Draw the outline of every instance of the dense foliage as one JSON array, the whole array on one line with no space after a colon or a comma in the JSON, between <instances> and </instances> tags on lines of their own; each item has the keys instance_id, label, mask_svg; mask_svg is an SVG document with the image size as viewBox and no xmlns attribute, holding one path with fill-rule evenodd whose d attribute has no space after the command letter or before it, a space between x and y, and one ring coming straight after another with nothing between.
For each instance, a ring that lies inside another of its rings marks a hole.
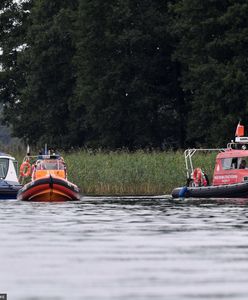
<instances>
[{"instance_id":1,"label":"dense foliage","mask_svg":"<svg viewBox=\"0 0 248 300\"><path fill-rule=\"evenodd\" d=\"M178 38L177 50L174 54L177 60L181 62L182 78L182 88L189 93L187 95L188 110L189 114L187 138L191 143L224 145L222 144L233 135L235 123L240 119L246 124L248 120L248 92L248 62L247 58L248 50L248 23L247 19L248 7L247 1L240 0L236 1L230 0L219 1L211 0L206 1L196 0L183 0L176 3L172 9L174 16L172 27L173 31Z\"/></svg>"},{"instance_id":2,"label":"dense foliage","mask_svg":"<svg viewBox=\"0 0 248 300\"><path fill-rule=\"evenodd\" d=\"M13 135L36 145L47 143L64 148L87 146L92 147L137 149L138 148L180 148L191 145L200 145L217 146L222 145L232 137L238 120L247 122L248 100L247 62L248 40L248 22L246 17L248 12L248 4L241 0L207 1L193 0L155 1L142 0L113 1L87 0L23 0L18 4L12 0L2 0L0 6L0 61L2 68L0 72L0 99L3 105L3 121L12 127Z\"/></svg>"}]
</instances>

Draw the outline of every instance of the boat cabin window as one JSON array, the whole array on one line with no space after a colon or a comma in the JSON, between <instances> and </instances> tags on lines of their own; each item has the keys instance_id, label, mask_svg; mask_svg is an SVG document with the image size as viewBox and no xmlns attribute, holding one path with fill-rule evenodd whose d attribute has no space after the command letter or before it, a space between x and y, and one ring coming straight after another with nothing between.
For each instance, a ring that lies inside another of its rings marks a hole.
<instances>
[{"instance_id":1,"label":"boat cabin window","mask_svg":"<svg viewBox=\"0 0 248 300\"><path fill-rule=\"evenodd\" d=\"M54 160L52 161L41 161L37 163L37 168L35 169L40 170L64 170L65 168L65 166L63 162L58 160Z\"/></svg>"},{"instance_id":2,"label":"boat cabin window","mask_svg":"<svg viewBox=\"0 0 248 300\"><path fill-rule=\"evenodd\" d=\"M248 168L248 157L239 157L237 158L225 158L221 160L223 169L225 170L234 169L244 169Z\"/></svg>"},{"instance_id":3,"label":"boat cabin window","mask_svg":"<svg viewBox=\"0 0 248 300\"><path fill-rule=\"evenodd\" d=\"M0 178L3 179L7 176L7 174L9 166L9 159L5 158L0 158Z\"/></svg>"},{"instance_id":4,"label":"boat cabin window","mask_svg":"<svg viewBox=\"0 0 248 300\"><path fill-rule=\"evenodd\" d=\"M236 169L237 167L237 158L225 158L221 160L222 164L222 168L225 170L232 169Z\"/></svg>"},{"instance_id":5,"label":"boat cabin window","mask_svg":"<svg viewBox=\"0 0 248 300\"><path fill-rule=\"evenodd\" d=\"M241 169L247 169L248 167L248 157L242 157L238 159L238 168Z\"/></svg>"}]
</instances>

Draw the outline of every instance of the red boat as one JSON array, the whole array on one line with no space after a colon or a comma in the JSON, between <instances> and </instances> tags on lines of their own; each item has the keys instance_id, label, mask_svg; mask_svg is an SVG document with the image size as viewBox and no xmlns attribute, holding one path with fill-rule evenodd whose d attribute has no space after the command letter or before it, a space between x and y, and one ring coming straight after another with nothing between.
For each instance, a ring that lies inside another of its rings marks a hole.
<instances>
[{"instance_id":1,"label":"red boat","mask_svg":"<svg viewBox=\"0 0 248 300\"><path fill-rule=\"evenodd\" d=\"M67 180L67 173L65 164L63 158L58 155L43 155L36 157L27 156L24 161L21 167L20 173L23 178L27 177L31 177L31 181L23 186L19 191L17 195L17 200L30 201L56 202L63 201L68 201L79 200L80 198L79 188L74 184ZM32 158L36 158L36 160L31 164Z\"/></svg>"},{"instance_id":2,"label":"red boat","mask_svg":"<svg viewBox=\"0 0 248 300\"><path fill-rule=\"evenodd\" d=\"M218 149L189 149L184 151L187 177L187 186L175 188L172 192L172 196L175 198L181 197L214 198L248 198L248 137L244 137L244 126L239 124L236 130L236 136L235 141L228 144L226 148ZM217 154L212 183L210 186L209 184L207 175L203 172L201 168L195 168L194 170L192 159L193 155L199 151L204 152L210 152L215 151L220 152Z\"/></svg>"}]
</instances>

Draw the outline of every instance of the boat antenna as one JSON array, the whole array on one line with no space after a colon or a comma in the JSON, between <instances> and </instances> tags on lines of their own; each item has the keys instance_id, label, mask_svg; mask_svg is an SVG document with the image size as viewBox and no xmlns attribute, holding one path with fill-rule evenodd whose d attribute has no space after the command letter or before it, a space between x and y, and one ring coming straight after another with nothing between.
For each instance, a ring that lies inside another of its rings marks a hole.
<instances>
[{"instance_id":1,"label":"boat antenna","mask_svg":"<svg viewBox=\"0 0 248 300\"><path fill-rule=\"evenodd\" d=\"M23 162L29 161L30 159L30 148L29 144L27 144L26 155L23 160Z\"/></svg>"},{"instance_id":2,"label":"boat antenna","mask_svg":"<svg viewBox=\"0 0 248 300\"><path fill-rule=\"evenodd\" d=\"M45 144L45 155L47 155L48 154L47 149L47 144Z\"/></svg>"}]
</instances>

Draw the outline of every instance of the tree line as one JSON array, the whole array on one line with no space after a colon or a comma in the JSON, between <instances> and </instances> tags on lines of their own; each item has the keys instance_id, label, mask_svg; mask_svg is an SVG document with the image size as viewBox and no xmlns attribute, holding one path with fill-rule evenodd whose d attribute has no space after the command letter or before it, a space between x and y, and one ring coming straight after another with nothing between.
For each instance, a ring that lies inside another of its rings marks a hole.
<instances>
[{"instance_id":1,"label":"tree line","mask_svg":"<svg viewBox=\"0 0 248 300\"><path fill-rule=\"evenodd\" d=\"M84 147L116 149L121 148L133 149L148 148L184 148L190 146L222 146L234 135L236 123L240 120L246 124L248 120L248 52L248 2L243 0L153 0L102 1L98 0L25 0L18 2L11 0L2 0L0 4L0 100L3 106L2 122L11 127L14 136L18 137L32 145L42 145L46 143L61 148Z\"/></svg>"}]
</instances>

